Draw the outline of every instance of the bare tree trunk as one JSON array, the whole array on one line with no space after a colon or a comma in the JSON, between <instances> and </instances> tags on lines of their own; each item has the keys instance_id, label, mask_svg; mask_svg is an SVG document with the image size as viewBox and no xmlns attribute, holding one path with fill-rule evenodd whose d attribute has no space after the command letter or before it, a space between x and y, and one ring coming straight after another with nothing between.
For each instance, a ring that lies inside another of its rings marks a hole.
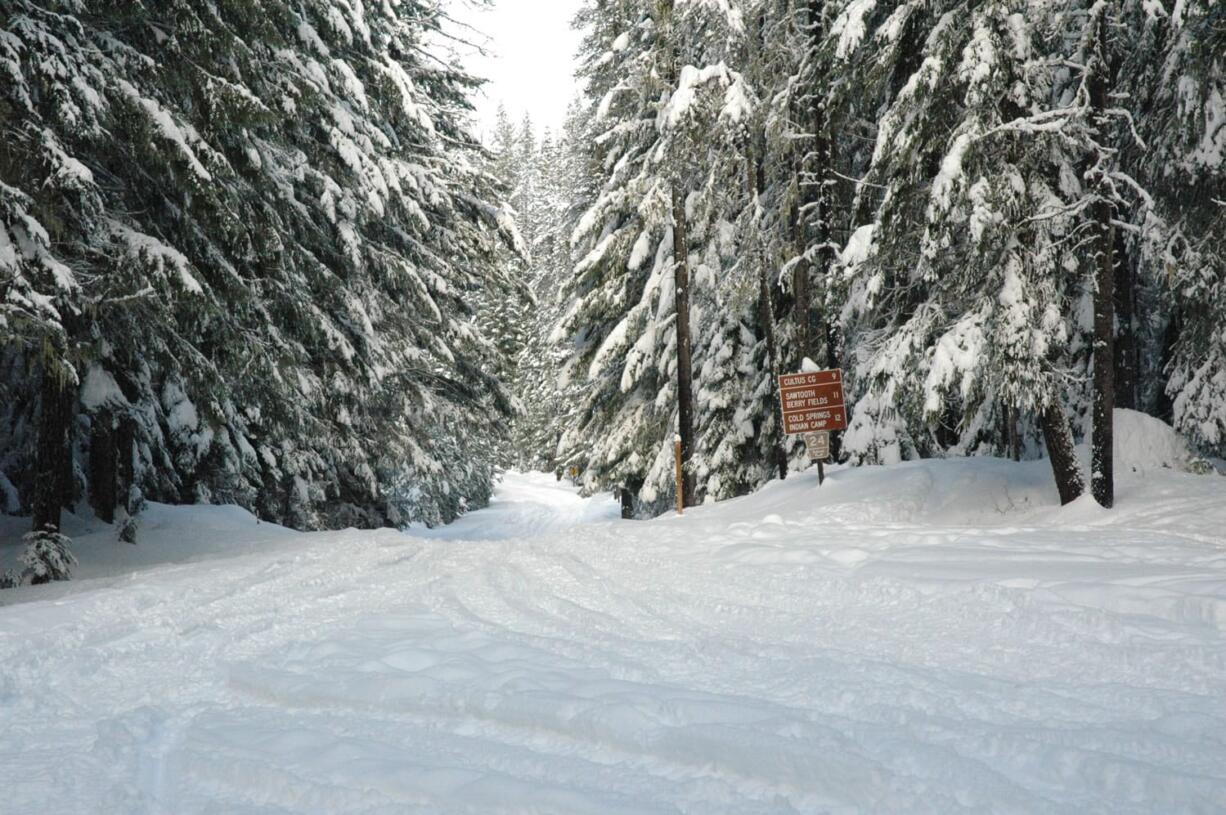
<instances>
[{"instance_id":1,"label":"bare tree trunk","mask_svg":"<svg viewBox=\"0 0 1226 815\"><path fill-rule=\"evenodd\" d=\"M695 487L695 477L690 467L695 443L692 362L692 344L690 318L690 279L688 263L688 247L687 224L684 197L675 183L672 190L674 278L676 294L677 365L678 401L678 432L681 437L682 462L685 474L683 481L683 506L693 506Z\"/></svg>"},{"instance_id":2,"label":"bare tree trunk","mask_svg":"<svg viewBox=\"0 0 1226 815\"><path fill-rule=\"evenodd\" d=\"M114 418L108 410L101 410L94 416L90 442L89 497L96 516L105 523L114 523L117 500L117 477L116 438L114 428Z\"/></svg>"},{"instance_id":3,"label":"bare tree trunk","mask_svg":"<svg viewBox=\"0 0 1226 815\"><path fill-rule=\"evenodd\" d=\"M1066 505L1081 497L1085 490L1085 481L1075 457L1073 439L1066 415L1060 406L1054 403L1045 408L1041 421L1044 438L1062 505Z\"/></svg>"},{"instance_id":4,"label":"bare tree trunk","mask_svg":"<svg viewBox=\"0 0 1226 815\"><path fill-rule=\"evenodd\" d=\"M1113 415L1115 404L1115 283L1113 205L1107 197L1108 191L1104 182L1099 181L1096 200L1091 210L1095 230L1094 359L1094 396L1092 414L1091 488L1095 499L1102 507L1111 508L1114 502L1113 445ZM1105 33L1105 21L1100 14L1097 20L1098 55L1092 64L1089 86L1090 102L1100 124L1104 122L1106 110L1109 104ZM1100 172L1106 171L1101 165L1106 159L1100 152L1096 157Z\"/></svg>"},{"instance_id":5,"label":"bare tree trunk","mask_svg":"<svg viewBox=\"0 0 1226 815\"><path fill-rule=\"evenodd\" d=\"M61 527L61 514L67 488L64 482L66 473L65 458L70 455L69 449L73 391L67 373L60 367L62 362L44 364L42 376L40 418L35 468L35 487L32 505L32 527L35 532L49 528L59 531Z\"/></svg>"}]
</instances>

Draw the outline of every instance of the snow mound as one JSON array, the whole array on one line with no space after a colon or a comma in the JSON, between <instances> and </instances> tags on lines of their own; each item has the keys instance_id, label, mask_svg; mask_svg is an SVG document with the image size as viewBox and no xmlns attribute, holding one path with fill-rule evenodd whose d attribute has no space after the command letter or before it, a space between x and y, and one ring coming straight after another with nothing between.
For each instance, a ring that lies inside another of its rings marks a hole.
<instances>
[{"instance_id":1,"label":"snow mound","mask_svg":"<svg viewBox=\"0 0 1226 815\"><path fill-rule=\"evenodd\" d=\"M1123 470L1139 474L1156 469L1167 469L1187 473L1193 456L1187 442L1169 425L1157 418L1133 410L1117 409L1114 414L1114 439L1113 452L1117 474Z\"/></svg>"},{"instance_id":2,"label":"snow mound","mask_svg":"<svg viewBox=\"0 0 1226 815\"><path fill-rule=\"evenodd\" d=\"M756 506L787 523L817 526L833 524L919 524L988 527L1012 525L1029 520L1041 522L1061 507L1047 460L1019 463L997 458L961 458L944 460L920 460L885 466L827 467L827 481L819 489L812 471L770 483L755 496L702 508L712 517L743 517L747 507Z\"/></svg>"}]
</instances>

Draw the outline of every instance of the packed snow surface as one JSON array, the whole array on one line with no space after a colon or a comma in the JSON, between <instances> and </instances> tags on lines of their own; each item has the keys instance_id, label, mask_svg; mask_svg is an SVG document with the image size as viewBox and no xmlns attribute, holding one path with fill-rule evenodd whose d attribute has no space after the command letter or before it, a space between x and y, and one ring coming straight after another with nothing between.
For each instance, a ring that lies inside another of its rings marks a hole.
<instances>
[{"instance_id":1,"label":"packed snow surface","mask_svg":"<svg viewBox=\"0 0 1226 815\"><path fill-rule=\"evenodd\" d=\"M119 543L96 522L74 521L83 581L0 593L0 812L9 813L822 813L1212 813L1226 810L1226 481L1162 469L1121 475L1118 509L1108 513L1085 501L1060 510L1046 464L979 459L835 471L820 491L812 474L793 477L750 497L648 522L621 522L609 496L583 500L550 476L508 475L493 506L441 531L298 534L260 523L235 509L152 507L138 547Z\"/></svg>"}]
</instances>

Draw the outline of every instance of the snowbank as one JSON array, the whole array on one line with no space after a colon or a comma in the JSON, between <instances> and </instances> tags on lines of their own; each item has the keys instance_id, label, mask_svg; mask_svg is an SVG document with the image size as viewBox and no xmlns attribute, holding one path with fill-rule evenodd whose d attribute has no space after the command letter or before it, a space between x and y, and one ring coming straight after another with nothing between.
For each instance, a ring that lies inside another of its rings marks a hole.
<instances>
[{"instance_id":1,"label":"snowbank","mask_svg":"<svg viewBox=\"0 0 1226 815\"><path fill-rule=\"evenodd\" d=\"M1136 474L1142 474L1155 469L1166 469L1187 472L1194 457L1186 441L1170 426L1158 419L1136 411L1117 409L1114 414L1114 437L1113 454L1117 471L1126 470Z\"/></svg>"},{"instance_id":2,"label":"snowbank","mask_svg":"<svg viewBox=\"0 0 1226 815\"><path fill-rule=\"evenodd\" d=\"M137 545L119 542L117 529L98 520L87 512L77 515L66 513L63 519L64 530L73 540L73 552L80 563L72 573L77 580L125 575L163 565L188 563L257 552L277 544L291 544L299 535L292 530L261 521L244 509L234 506L173 506L150 502L141 516ZM14 569L23 546L21 538L29 529L29 518L0 516L0 570ZM13 594L0 594L0 605L11 602ZM76 590L68 587L56 587L62 591Z\"/></svg>"}]
</instances>

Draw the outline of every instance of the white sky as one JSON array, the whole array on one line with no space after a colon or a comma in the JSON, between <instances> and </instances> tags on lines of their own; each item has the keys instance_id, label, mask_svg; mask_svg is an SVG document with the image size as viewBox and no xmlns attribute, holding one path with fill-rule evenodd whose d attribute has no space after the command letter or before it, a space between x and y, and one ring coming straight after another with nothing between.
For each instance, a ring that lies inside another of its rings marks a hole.
<instances>
[{"instance_id":1,"label":"white sky","mask_svg":"<svg viewBox=\"0 0 1226 815\"><path fill-rule=\"evenodd\" d=\"M539 132L546 127L557 132L564 120L566 108L578 89L574 74L574 56L581 37L569 27L581 0L495 0L493 10L475 11L466 3L456 3L453 14L476 29L487 37L489 57L472 54L465 60L470 71L489 80L482 96L477 99L480 134L488 140L499 103L504 104L512 120L517 123L528 112Z\"/></svg>"}]
</instances>

